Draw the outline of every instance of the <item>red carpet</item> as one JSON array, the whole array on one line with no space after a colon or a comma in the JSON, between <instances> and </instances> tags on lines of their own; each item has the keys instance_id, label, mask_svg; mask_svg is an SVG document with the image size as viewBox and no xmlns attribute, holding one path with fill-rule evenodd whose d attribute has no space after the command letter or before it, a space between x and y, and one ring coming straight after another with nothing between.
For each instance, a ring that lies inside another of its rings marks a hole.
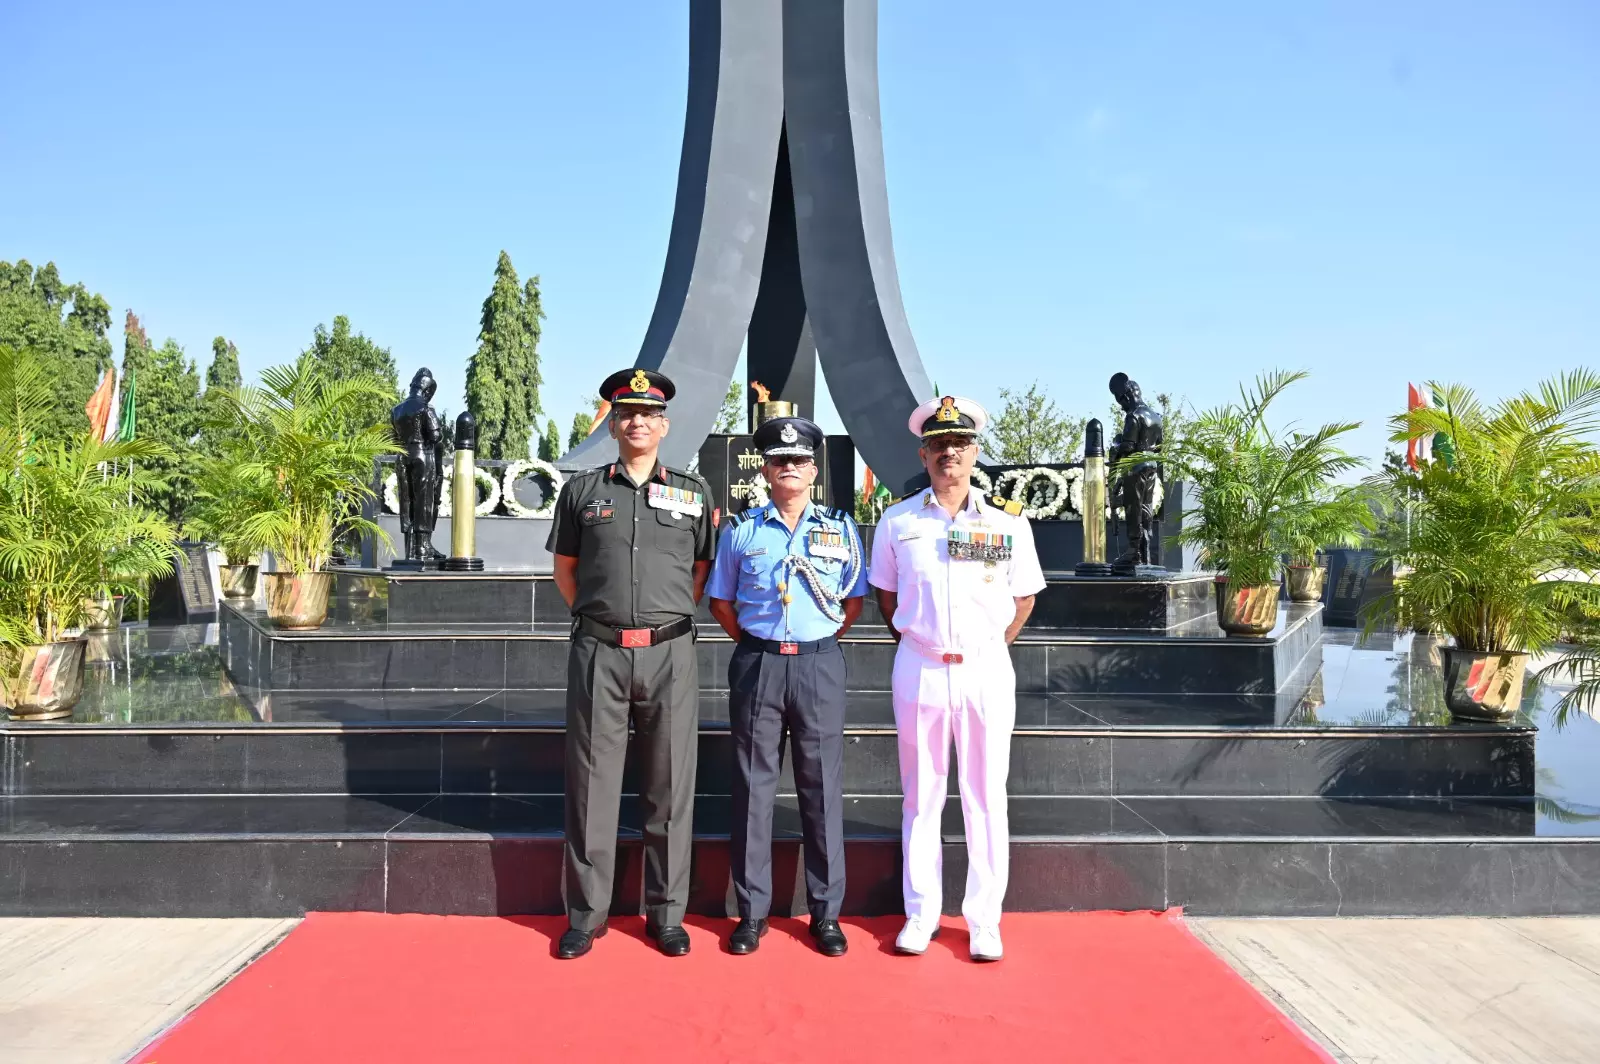
<instances>
[{"instance_id":1,"label":"red carpet","mask_svg":"<svg viewBox=\"0 0 1600 1064\"><path fill-rule=\"evenodd\" d=\"M917 1064L944 1062L1315 1062L1330 1058L1185 929L1175 914L1008 914L1004 925L1006 960L979 966L968 961L965 925L951 919L926 956L909 959L889 952L900 919L845 920L852 951L839 960L812 951L801 920L778 920L756 955L734 958L720 948L732 921L690 921L695 950L686 959L664 959L643 937L643 919L616 920L588 957L568 963L551 958L552 938L564 928L563 918L502 919L317 913L135 1060L144 1064L379 1062L390 1064L510 1061L683 1062L731 1061Z\"/></svg>"}]
</instances>

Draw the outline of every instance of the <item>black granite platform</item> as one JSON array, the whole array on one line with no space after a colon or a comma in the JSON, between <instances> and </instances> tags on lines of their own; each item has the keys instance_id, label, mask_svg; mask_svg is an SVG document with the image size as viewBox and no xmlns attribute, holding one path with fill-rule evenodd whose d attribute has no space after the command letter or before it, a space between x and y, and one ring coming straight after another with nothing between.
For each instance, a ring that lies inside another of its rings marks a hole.
<instances>
[{"instance_id":1,"label":"black granite platform","mask_svg":"<svg viewBox=\"0 0 1600 1064\"><path fill-rule=\"evenodd\" d=\"M70 724L0 723L0 913L11 915L290 915L312 909L480 913L558 913L564 693L555 687L424 690L254 690L227 676L217 627L153 630L130 626L94 645L87 694ZM1191 912L1247 915L1600 913L1600 725L1584 718L1564 731L1536 730L1554 695L1536 691L1514 725L1453 724L1439 700L1437 659L1429 643L1390 635L1358 648L1351 632L1322 636L1296 694L1120 695L1021 693L1011 777L1012 910L1186 906ZM892 708L885 691L855 691L850 698L846 737L848 914L898 912L900 804ZM703 915L728 913L727 820L732 767L725 692L703 691L692 910ZM803 910L793 798L779 800L778 912ZM622 860L613 911L639 912L638 808L624 796ZM959 909L965 866L958 800L945 808L947 907Z\"/></svg>"}]
</instances>

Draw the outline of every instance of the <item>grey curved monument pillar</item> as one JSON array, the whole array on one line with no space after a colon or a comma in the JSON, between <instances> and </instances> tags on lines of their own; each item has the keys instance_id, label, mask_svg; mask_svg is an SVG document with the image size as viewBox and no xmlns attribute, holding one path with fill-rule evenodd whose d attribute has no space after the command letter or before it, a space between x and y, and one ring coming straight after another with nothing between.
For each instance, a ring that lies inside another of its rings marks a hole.
<instances>
[{"instance_id":1,"label":"grey curved monument pillar","mask_svg":"<svg viewBox=\"0 0 1600 1064\"><path fill-rule=\"evenodd\" d=\"M819 361L836 408L863 459L886 484L902 485L923 472L904 422L916 405L933 394L902 305L890 229L879 111L876 0L690 0L689 87L675 209L661 286L635 365L667 373L678 387L662 458L672 464L687 464L711 428L748 335L748 376L812 415L816 365ZM563 468L582 468L612 460L615 447L603 427L561 460Z\"/></svg>"}]
</instances>

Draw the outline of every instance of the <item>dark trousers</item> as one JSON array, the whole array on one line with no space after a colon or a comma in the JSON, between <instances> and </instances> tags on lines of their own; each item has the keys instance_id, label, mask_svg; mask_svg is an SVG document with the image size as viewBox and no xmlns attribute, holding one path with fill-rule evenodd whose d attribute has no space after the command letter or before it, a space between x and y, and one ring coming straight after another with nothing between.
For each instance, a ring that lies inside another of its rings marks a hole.
<instances>
[{"instance_id":1,"label":"dark trousers","mask_svg":"<svg viewBox=\"0 0 1600 1064\"><path fill-rule=\"evenodd\" d=\"M630 718L636 733L643 821L645 911L652 926L681 924L688 901L699 711L697 665L693 637L685 636L649 648L625 649L611 646L581 632L573 636L568 658L565 812L565 898L571 927L589 931L605 923L611 903L618 830L618 817Z\"/></svg>"},{"instance_id":2,"label":"dark trousers","mask_svg":"<svg viewBox=\"0 0 1600 1064\"><path fill-rule=\"evenodd\" d=\"M743 644L734 649L729 668L731 730L737 764L733 782L731 857L733 883L741 918L762 919L770 914L773 818L785 732L789 737L801 822L808 907L812 920L837 919L843 903L845 882L843 831L842 769L846 674L844 654L838 646L810 655L778 655Z\"/></svg>"}]
</instances>

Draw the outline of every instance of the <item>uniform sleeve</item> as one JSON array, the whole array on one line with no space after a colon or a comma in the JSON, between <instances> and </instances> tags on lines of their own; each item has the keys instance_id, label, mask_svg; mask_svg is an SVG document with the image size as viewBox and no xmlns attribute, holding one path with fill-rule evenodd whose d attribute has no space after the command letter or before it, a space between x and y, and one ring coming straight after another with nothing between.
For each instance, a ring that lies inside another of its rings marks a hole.
<instances>
[{"instance_id":1,"label":"uniform sleeve","mask_svg":"<svg viewBox=\"0 0 1600 1064\"><path fill-rule=\"evenodd\" d=\"M551 554L575 557L580 555L581 527L578 521L578 494L575 490L578 480L569 480L563 485L555 507L551 530L546 543L546 548Z\"/></svg>"},{"instance_id":2,"label":"uniform sleeve","mask_svg":"<svg viewBox=\"0 0 1600 1064\"><path fill-rule=\"evenodd\" d=\"M895 536L893 523L881 520L875 531L869 571L869 582L873 587L892 592L898 591L898 575L895 554Z\"/></svg>"},{"instance_id":3,"label":"uniform sleeve","mask_svg":"<svg viewBox=\"0 0 1600 1064\"><path fill-rule=\"evenodd\" d=\"M712 561L717 552L717 531L713 523L713 496L708 485L703 478L695 477L695 486L702 496L701 512L696 519L694 561Z\"/></svg>"},{"instance_id":4,"label":"uniform sleeve","mask_svg":"<svg viewBox=\"0 0 1600 1064\"><path fill-rule=\"evenodd\" d=\"M848 599L865 596L867 592L867 575L869 567L867 557L863 553L858 570L854 573L850 586L843 590L843 597ZM853 517L848 514L843 514L843 520L849 536L854 536L855 542L860 543L860 531Z\"/></svg>"},{"instance_id":5,"label":"uniform sleeve","mask_svg":"<svg viewBox=\"0 0 1600 1064\"><path fill-rule=\"evenodd\" d=\"M1044 589L1047 585L1043 575L1034 542L1031 526L1026 519L1016 521L1013 533L1013 549L1008 574L1011 595L1018 598L1035 595Z\"/></svg>"},{"instance_id":6,"label":"uniform sleeve","mask_svg":"<svg viewBox=\"0 0 1600 1064\"><path fill-rule=\"evenodd\" d=\"M711 574L706 587L706 594L713 598L731 601L736 599L738 580L739 552L732 547L732 540L735 530L731 523L722 528Z\"/></svg>"}]
</instances>

